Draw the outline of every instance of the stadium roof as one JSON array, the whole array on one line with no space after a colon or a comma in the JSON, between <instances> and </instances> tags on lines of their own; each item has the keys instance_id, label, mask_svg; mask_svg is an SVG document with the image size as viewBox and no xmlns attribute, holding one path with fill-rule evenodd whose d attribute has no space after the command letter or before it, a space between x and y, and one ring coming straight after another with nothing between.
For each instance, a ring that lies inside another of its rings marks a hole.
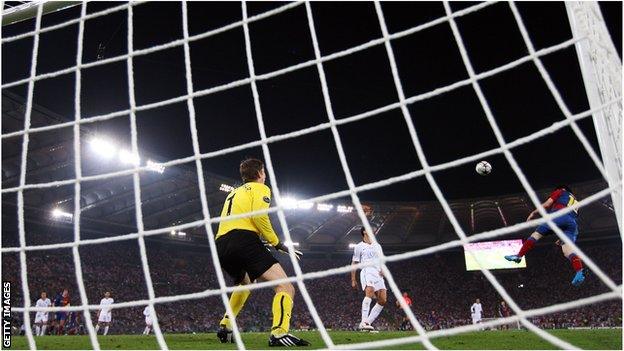
<instances>
[{"instance_id":1,"label":"stadium roof","mask_svg":"<svg viewBox=\"0 0 624 351\"><path fill-rule=\"evenodd\" d=\"M193 163L166 168L163 173L146 171L141 173L141 194L144 228L148 230L197 221L203 218L195 169ZM371 221L377 228L378 239L383 245L401 247L419 247L452 240L457 238L439 203L435 201L385 202L368 203L373 209ZM133 178L129 175L81 182L81 227L84 232L99 236L109 236L136 232ZM315 208L297 208L286 211L287 223L294 241L308 249L347 248L349 243L360 241L359 231L361 224L356 213L344 206L342 213L337 211L337 205L352 206L336 202L331 210L320 211ZM26 184L74 179L73 128L67 127L30 135ZM462 228L468 235L523 222L533 207L525 194L514 194L501 196L450 201L450 205ZM24 191L25 218L28 223L71 230L71 225L51 216L53 209L69 214L73 212L74 184L67 184L59 186ZM615 217L608 198L582 208L580 221L583 234L617 231ZM90 176L126 169L132 165L113 161L104 161L91 153L88 146L89 139L97 135L96 129L84 124L81 128L82 142L82 176ZM22 137L3 139L2 164L2 187L6 189L19 185ZM3 134L23 129L24 102L19 97L4 90L2 102ZM235 185L237 180L220 176L205 169L204 173L210 213L214 216L219 214L226 194L221 187ZM15 231L16 193L3 194L3 231ZM206 244L205 230L199 226L184 231L185 235L163 235L152 237L156 240L176 240ZM67 121L67 119L39 106L33 106L32 126L43 126ZM606 187L602 181L574 184L575 193L581 199ZM148 159L158 163L159 157L139 150L143 164ZM273 217L274 228L281 234L279 222ZM546 198L549 189L539 191L540 198ZM527 235L525 231L514 235Z\"/></svg>"}]
</instances>

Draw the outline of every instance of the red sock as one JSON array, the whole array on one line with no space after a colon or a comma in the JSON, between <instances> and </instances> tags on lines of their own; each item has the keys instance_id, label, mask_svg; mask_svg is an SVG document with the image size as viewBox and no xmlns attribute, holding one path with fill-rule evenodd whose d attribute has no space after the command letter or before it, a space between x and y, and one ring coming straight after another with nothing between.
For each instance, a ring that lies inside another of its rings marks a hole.
<instances>
[{"instance_id":1,"label":"red sock","mask_svg":"<svg viewBox=\"0 0 624 351\"><path fill-rule=\"evenodd\" d=\"M568 256L568 257L574 270L577 272L581 270L582 270L583 266L581 259L575 254L573 253Z\"/></svg>"},{"instance_id":2,"label":"red sock","mask_svg":"<svg viewBox=\"0 0 624 351\"><path fill-rule=\"evenodd\" d=\"M524 242L517 256L522 257L529 251L534 247L536 240L532 237L528 237Z\"/></svg>"}]
</instances>

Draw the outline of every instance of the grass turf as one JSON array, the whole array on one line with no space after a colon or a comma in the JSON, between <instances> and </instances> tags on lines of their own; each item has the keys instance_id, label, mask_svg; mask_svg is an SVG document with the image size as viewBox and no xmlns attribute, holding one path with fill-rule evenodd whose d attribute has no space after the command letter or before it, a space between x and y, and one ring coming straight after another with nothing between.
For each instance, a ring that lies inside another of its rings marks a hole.
<instances>
[{"instance_id":1,"label":"grass turf","mask_svg":"<svg viewBox=\"0 0 624 351\"><path fill-rule=\"evenodd\" d=\"M433 344L440 349L555 349L554 346L530 332L521 330L512 331L488 331L467 333L453 336L432 339ZM605 349L622 350L622 329L598 329L596 330L549 330L548 332L582 349ZM165 338L170 349L236 349L236 344L222 344L217 341L216 334L166 334ZM105 349L158 349L156 338L152 335L148 336L138 335L110 335L108 336L99 336L100 348ZM53 336L35 337L37 348L42 349L92 349L88 335L82 336ZM409 332L385 332L375 333L340 331L332 331L330 334L335 344L345 344L404 337L416 334ZM267 341L268 333L243 333L243 341L248 349L268 349ZM324 348L325 345L317 331L293 333L313 343L309 348ZM11 349L28 349L28 343L26 338L21 336L13 336ZM423 349L422 344L391 345L390 349Z\"/></svg>"}]
</instances>

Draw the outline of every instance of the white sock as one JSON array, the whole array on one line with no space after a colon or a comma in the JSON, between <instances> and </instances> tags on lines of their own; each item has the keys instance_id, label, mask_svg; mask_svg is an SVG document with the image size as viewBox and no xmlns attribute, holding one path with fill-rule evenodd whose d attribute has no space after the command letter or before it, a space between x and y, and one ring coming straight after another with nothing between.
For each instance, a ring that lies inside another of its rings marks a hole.
<instances>
[{"instance_id":1,"label":"white sock","mask_svg":"<svg viewBox=\"0 0 624 351\"><path fill-rule=\"evenodd\" d=\"M147 325L143 333L144 335L148 335L150 332L150 327L148 326Z\"/></svg>"},{"instance_id":2,"label":"white sock","mask_svg":"<svg viewBox=\"0 0 624 351\"><path fill-rule=\"evenodd\" d=\"M108 324L107 326L105 326L103 335L107 335L109 328Z\"/></svg>"},{"instance_id":3,"label":"white sock","mask_svg":"<svg viewBox=\"0 0 624 351\"><path fill-rule=\"evenodd\" d=\"M376 303L374 307L373 307L367 320L365 321L368 322L370 324L372 324L379 315L383 309L383 306L377 303Z\"/></svg>"},{"instance_id":4,"label":"white sock","mask_svg":"<svg viewBox=\"0 0 624 351\"><path fill-rule=\"evenodd\" d=\"M45 325L44 324L41 328L41 336L47 335L45 334L47 326Z\"/></svg>"},{"instance_id":5,"label":"white sock","mask_svg":"<svg viewBox=\"0 0 624 351\"><path fill-rule=\"evenodd\" d=\"M40 327L41 326L37 325L35 327L35 334L36 336L40 336Z\"/></svg>"},{"instance_id":6,"label":"white sock","mask_svg":"<svg viewBox=\"0 0 624 351\"><path fill-rule=\"evenodd\" d=\"M98 332L100 327L99 324L96 324L95 331L97 335Z\"/></svg>"},{"instance_id":7,"label":"white sock","mask_svg":"<svg viewBox=\"0 0 624 351\"><path fill-rule=\"evenodd\" d=\"M368 297L364 297L363 301L362 302L361 317L362 317L361 321L364 322L367 320L369 314L370 306L372 299Z\"/></svg>"}]
</instances>

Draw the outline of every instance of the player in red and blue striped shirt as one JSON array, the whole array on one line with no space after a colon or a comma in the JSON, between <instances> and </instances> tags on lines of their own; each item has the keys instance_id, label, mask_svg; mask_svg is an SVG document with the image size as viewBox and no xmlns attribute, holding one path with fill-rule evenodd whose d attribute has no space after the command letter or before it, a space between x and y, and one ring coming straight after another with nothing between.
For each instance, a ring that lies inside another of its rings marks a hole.
<instances>
[{"instance_id":1,"label":"player in red and blue striped shirt","mask_svg":"<svg viewBox=\"0 0 624 351\"><path fill-rule=\"evenodd\" d=\"M577 201L575 196L568 186L562 185L555 188L548 198L542 205L549 214L571 206L575 205ZM517 255L511 255L505 256L506 260L519 263L524 255L534 247L535 243L543 237L554 233L546 222L537 227L535 231L530 237L526 239ZM578 208L567 213L552 220L571 241L575 242L578 235L578 225L577 221L578 213ZM561 246L564 256L568 258L572 266L576 273L572 281L572 285L579 286L585 279L585 274L581 259L573 252L571 247L558 241ZM536 209L528 216L527 221L531 220L535 216L540 212Z\"/></svg>"},{"instance_id":2,"label":"player in red and blue striped shirt","mask_svg":"<svg viewBox=\"0 0 624 351\"><path fill-rule=\"evenodd\" d=\"M56 295L54 302L54 306L61 307L70 306L70 299L68 289L64 289L62 293ZM68 311L60 311L56 313L56 318L58 322L58 328L57 335L63 335L64 328L67 320L68 315Z\"/></svg>"}]
</instances>

